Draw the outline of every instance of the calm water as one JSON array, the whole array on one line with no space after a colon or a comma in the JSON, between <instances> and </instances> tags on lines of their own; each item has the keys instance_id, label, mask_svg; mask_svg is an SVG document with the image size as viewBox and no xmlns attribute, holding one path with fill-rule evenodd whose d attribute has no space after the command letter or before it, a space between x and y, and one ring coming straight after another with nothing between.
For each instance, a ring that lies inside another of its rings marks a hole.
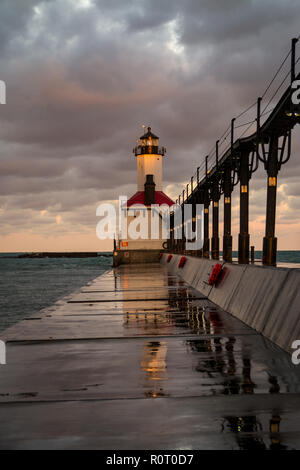
<instances>
[{"instance_id":1,"label":"calm water","mask_svg":"<svg viewBox=\"0 0 300 470\"><path fill-rule=\"evenodd\" d=\"M33 314L44 308L53 304L56 300L65 295L84 285L92 279L100 275L112 267L112 257L84 258L64 258L18 259L16 254L9 254L0 253L0 331L2 331L25 317ZM9 255L11 258L4 258Z\"/></svg>"},{"instance_id":2,"label":"calm water","mask_svg":"<svg viewBox=\"0 0 300 470\"><path fill-rule=\"evenodd\" d=\"M278 251L277 254L277 262L280 263L300 263L300 250L294 251L296 250L292 251ZM255 259L259 260L260 259L262 258L262 251L255 251ZM238 257L238 253L237 251L233 251L233 257L237 258Z\"/></svg>"},{"instance_id":3,"label":"calm water","mask_svg":"<svg viewBox=\"0 0 300 470\"><path fill-rule=\"evenodd\" d=\"M112 257L84 258L67 258L17 259L16 254L0 254L0 332L29 315L33 314L46 307L51 305L59 298L86 284L90 280L100 275L112 266ZM278 262L293 263L300 263L300 251L278 251ZM261 251L254 254L257 259L261 258ZM237 252L233 252L233 256L237 257Z\"/></svg>"}]
</instances>

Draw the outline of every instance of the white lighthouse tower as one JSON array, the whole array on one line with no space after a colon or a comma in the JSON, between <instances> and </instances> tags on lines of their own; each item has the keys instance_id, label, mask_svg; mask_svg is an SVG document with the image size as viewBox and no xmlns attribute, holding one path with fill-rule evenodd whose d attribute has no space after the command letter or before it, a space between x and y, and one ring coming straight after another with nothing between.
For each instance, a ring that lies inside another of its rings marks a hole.
<instances>
[{"instance_id":1,"label":"white lighthouse tower","mask_svg":"<svg viewBox=\"0 0 300 470\"><path fill-rule=\"evenodd\" d=\"M114 252L114 264L141 263L157 261L159 252L162 250L165 240L162 234L162 218L161 213L158 214L159 222L159 236L153 239L151 228L152 220L155 215L151 209L151 205L161 206L164 205L171 206L175 203L162 191L162 166L163 158L166 153L166 147L159 147L159 137L152 133L151 127L148 127L133 150L137 161L137 191L127 202L127 206L122 209L126 213L127 227L127 235L125 239L119 236ZM130 224L137 226L143 225L144 229L140 237L130 236ZM145 236L145 226L147 231Z\"/></svg>"},{"instance_id":2,"label":"white lighthouse tower","mask_svg":"<svg viewBox=\"0 0 300 470\"><path fill-rule=\"evenodd\" d=\"M135 147L134 152L137 158L137 173L138 191L144 191L144 185L146 181L146 175L153 175L155 186L156 191L162 191L162 159L166 152L165 147L159 148L159 138L151 132L151 128L148 126L148 131L144 135L140 137L140 145Z\"/></svg>"}]
</instances>

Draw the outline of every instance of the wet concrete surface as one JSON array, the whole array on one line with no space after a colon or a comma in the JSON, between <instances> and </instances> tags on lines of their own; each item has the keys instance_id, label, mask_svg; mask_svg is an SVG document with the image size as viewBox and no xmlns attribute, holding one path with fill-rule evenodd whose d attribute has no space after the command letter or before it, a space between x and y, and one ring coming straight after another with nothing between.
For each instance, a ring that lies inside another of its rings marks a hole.
<instances>
[{"instance_id":1,"label":"wet concrete surface","mask_svg":"<svg viewBox=\"0 0 300 470\"><path fill-rule=\"evenodd\" d=\"M6 330L2 336L7 342L7 364L0 367L0 449L260 449L300 449L300 367L292 364L290 356L247 326L206 299L176 276L168 275L166 269L157 264L145 266L123 266L106 273L54 305Z\"/></svg>"}]
</instances>

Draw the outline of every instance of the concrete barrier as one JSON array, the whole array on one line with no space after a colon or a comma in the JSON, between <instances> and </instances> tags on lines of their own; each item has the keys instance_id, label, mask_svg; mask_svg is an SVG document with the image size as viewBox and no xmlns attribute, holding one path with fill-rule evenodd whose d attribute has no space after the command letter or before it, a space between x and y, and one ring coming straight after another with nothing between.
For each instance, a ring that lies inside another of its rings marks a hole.
<instances>
[{"instance_id":1,"label":"concrete barrier","mask_svg":"<svg viewBox=\"0 0 300 470\"><path fill-rule=\"evenodd\" d=\"M179 262L178 255L173 254L172 257L172 258L169 263L167 261L166 263L168 270L170 273L175 274L177 273L178 263ZM166 258L167 260L168 256L168 254Z\"/></svg>"},{"instance_id":2,"label":"concrete barrier","mask_svg":"<svg viewBox=\"0 0 300 470\"><path fill-rule=\"evenodd\" d=\"M167 253L161 259L162 264L167 266L168 271L181 277L210 300L266 337L288 352L292 352L291 345L294 340L300 340L300 269L228 264L224 264L224 273L219 283L212 287L208 285L208 278L216 261L188 256L184 268L177 268L181 255L174 255L170 263L166 263Z\"/></svg>"},{"instance_id":3,"label":"concrete barrier","mask_svg":"<svg viewBox=\"0 0 300 470\"><path fill-rule=\"evenodd\" d=\"M178 268L178 264L180 260L181 256L178 256L177 261L178 274L187 282L194 287L194 283L195 277L199 268L199 262L197 258L187 256L185 264L182 268Z\"/></svg>"},{"instance_id":4,"label":"concrete barrier","mask_svg":"<svg viewBox=\"0 0 300 470\"><path fill-rule=\"evenodd\" d=\"M160 260L160 264L165 265L167 264L167 260L168 254L164 253L163 254Z\"/></svg>"},{"instance_id":5,"label":"concrete barrier","mask_svg":"<svg viewBox=\"0 0 300 470\"><path fill-rule=\"evenodd\" d=\"M228 306L227 311L231 313L259 332L261 332L267 320L271 310L285 281L288 274L289 270L285 268L278 268L258 266L247 265L242 277L235 290L234 294L231 299Z\"/></svg>"},{"instance_id":6,"label":"concrete barrier","mask_svg":"<svg viewBox=\"0 0 300 470\"><path fill-rule=\"evenodd\" d=\"M187 257L185 265L181 268L178 267L179 261L183 255L173 254L171 261L168 263L166 262L168 255L164 255L163 258L162 264L165 264L167 266L168 270L171 274L176 274L178 275L191 285L193 285L193 281L196 273L198 264L196 259L191 257Z\"/></svg>"},{"instance_id":7,"label":"concrete barrier","mask_svg":"<svg viewBox=\"0 0 300 470\"><path fill-rule=\"evenodd\" d=\"M224 265L222 274L220 280L217 285L212 288L208 296L210 300L218 305L225 310L228 311L230 303L235 295L236 290L241 281L243 275L246 269L246 265L241 265L228 264Z\"/></svg>"},{"instance_id":8,"label":"concrete barrier","mask_svg":"<svg viewBox=\"0 0 300 470\"><path fill-rule=\"evenodd\" d=\"M161 264L166 266L167 267L169 272L173 274L175 272L176 268L176 257L177 255L172 254L172 257L170 261L168 263L167 261L169 254L170 253L164 253L160 261Z\"/></svg>"},{"instance_id":9,"label":"concrete barrier","mask_svg":"<svg viewBox=\"0 0 300 470\"><path fill-rule=\"evenodd\" d=\"M212 287L208 285L207 282L213 266L216 264L216 261L212 261L207 259L191 257L192 256L187 256L186 262L183 268L178 268L179 261L182 255L174 254L169 264L166 261L169 254L164 254L161 260L161 264L166 265L170 273L179 275L181 277L192 286L196 288L201 293L207 297Z\"/></svg>"},{"instance_id":10,"label":"concrete barrier","mask_svg":"<svg viewBox=\"0 0 300 470\"><path fill-rule=\"evenodd\" d=\"M278 295L274 304L262 329L262 333L274 342L279 346L287 351L292 352L291 346L294 340L300 340L300 269L292 269L294 270L289 270L287 278Z\"/></svg>"},{"instance_id":11,"label":"concrete barrier","mask_svg":"<svg viewBox=\"0 0 300 470\"><path fill-rule=\"evenodd\" d=\"M212 286L208 284L209 277L213 268L213 267L216 263L215 259L214 261L207 259L198 259L199 267L196 274L194 282L194 287L200 292L204 295L208 297L212 289Z\"/></svg>"}]
</instances>

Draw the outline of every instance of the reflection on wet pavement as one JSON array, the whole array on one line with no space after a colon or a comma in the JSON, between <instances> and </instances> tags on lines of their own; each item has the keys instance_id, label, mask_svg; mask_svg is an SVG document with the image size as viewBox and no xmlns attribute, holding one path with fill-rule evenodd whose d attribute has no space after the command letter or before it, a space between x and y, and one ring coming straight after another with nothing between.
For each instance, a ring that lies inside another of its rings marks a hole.
<instances>
[{"instance_id":1,"label":"reflection on wet pavement","mask_svg":"<svg viewBox=\"0 0 300 470\"><path fill-rule=\"evenodd\" d=\"M168 290L168 307L162 312L145 313L143 318L137 313L131 315L127 312L124 322L127 327L130 322L137 322L145 334L151 329L159 329L161 334L166 325L172 325L177 328L185 328L188 332L206 337L199 339L189 339L185 341L187 353L197 356L197 361L193 361L193 370L200 375L202 382L202 387L206 385L210 394L230 396L235 395L252 395L257 392L261 393L280 394L280 379L263 365L263 356L261 365L253 359L253 349L248 347L246 342L241 341L241 347L236 349L237 338L233 336L224 337L224 332L228 333L229 316L220 309L209 302L202 302L193 299L194 295L187 286L175 289L176 279L172 278L167 281L173 288ZM224 416L222 422L221 433L229 432L236 436L236 443L240 449L258 450L271 449L285 449L289 446L281 444L280 429L281 416L277 413L271 416L269 422L269 435L267 441L263 435L266 431L260 421L255 415L235 416ZM141 369L146 372L145 381L147 389L146 396L153 398L170 395L166 374L166 362L167 342L152 341L144 343ZM282 377L284 393L290 391L286 383L286 377ZM251 377L252 372L257 379L257 384ZM126 304L126 291L124 297L124 307ZM236 328L230 328L233 333Z\"/></svg>"},{"instance_id":2,"label":"reflection on wet pavement","mask_svg":"<svg viewBox=\"0 0 300 470\"><path fill-rule=\"evenodd\" d=\"M216 306L176 276L168 274L165 268L158 265L139 266L124 266L106 273L50 308L33 317L34 321L24 321L7 331L8 363L0 373L0 448L34 448L35 444L43 448L50 448L58 444L63 448L128 448L157 449L185 448L212 449L287 449L300 447L300 370L292 364L288 355L243 323Z\"/></svg>"},{"instance_id":3,"label":"reflection on wet pavement","mask_svg":"<svg viewBox=\"0 0 300 470\"><path fill-rule=\"evenodd\" d=\"M150 342L144 343L143 349L143 353L141 363L141 370L145 372L145 379L144 383L145 389L145 393L146 397L154 398L167 396L164 391L163 383L166 379L166 365L167 343L164 341L152 341Z\"/></svg>"}]
</instances>

